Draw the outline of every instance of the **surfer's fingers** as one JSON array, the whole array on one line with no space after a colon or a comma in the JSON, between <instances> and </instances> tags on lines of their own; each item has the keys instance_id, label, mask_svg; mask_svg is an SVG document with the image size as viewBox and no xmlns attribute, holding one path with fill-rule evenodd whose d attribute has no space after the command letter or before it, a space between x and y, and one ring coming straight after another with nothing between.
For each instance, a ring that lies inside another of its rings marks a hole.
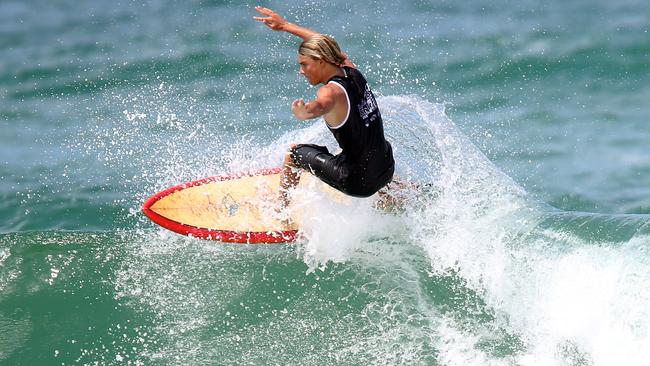
<instances>
[{"instance_id":1,"label":"surfer's fingers","mask_svg":"<svg viewBox=\"0 0 650 366\"><path fill-rule=\"evenodd\" d=\"M274 12L270 9L264 7L258 6L254 8L260 13L264 15L270 16L274 14Z\"/></svg>"}]
</instances>

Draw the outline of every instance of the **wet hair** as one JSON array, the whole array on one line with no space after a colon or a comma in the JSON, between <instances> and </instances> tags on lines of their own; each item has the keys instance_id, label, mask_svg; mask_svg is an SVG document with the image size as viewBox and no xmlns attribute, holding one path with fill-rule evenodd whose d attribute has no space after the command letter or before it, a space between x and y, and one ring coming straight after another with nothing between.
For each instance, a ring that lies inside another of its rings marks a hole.
<instances>
[{"instance_id":1,"label":"wet hair","mask_svg":"<svg viewBox=\"0 0 650 366\"><path fill-rule=\"evenodd\" d=\"M337 66L341 66L344 62L346 58L342 52L337 42L331 36L320 34L316 34L301 42L298 53L301 55L310 57L318 60L322 60Z\"/></svg>"}]
</instances>

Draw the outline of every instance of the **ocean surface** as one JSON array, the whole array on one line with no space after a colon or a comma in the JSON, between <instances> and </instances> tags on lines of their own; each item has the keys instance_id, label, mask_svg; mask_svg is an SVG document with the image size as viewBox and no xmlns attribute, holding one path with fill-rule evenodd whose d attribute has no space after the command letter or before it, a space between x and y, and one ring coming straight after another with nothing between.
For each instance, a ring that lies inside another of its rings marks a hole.
<instances>
[{"instance_id":1,"label":"ocean surface","mask_svg":"<svg viewBox=\"0 0 650 366\"><path fill-rule=\"evenodd\" d=\"M280 165L286 146L297 141L336 145L321 119L298 123L289 112L292 99L314 97L316 91L297 73L297 38L272 31L252 20L256 3L224 0L152 1L4 0L0 2L0 365L647 365L650 361L650 71L650 2L642 0L508 1L264 1L260 3L307 27L333 35L367 77L378 98L388 138L394 146L399 178L426 189L402 189L403 209L389 214L372 209L372 199L336 203L314 196L302 240L294 245L229 245L183 237L153 225L139 210L146 197L174 184L218 174Z\"/></svg>"}]
</instances>

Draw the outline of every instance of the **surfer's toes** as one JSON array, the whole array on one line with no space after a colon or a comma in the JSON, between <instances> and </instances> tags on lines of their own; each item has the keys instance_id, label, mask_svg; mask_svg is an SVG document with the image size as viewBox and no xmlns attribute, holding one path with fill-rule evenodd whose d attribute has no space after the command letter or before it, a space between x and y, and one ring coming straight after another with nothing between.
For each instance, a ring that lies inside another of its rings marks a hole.
<instances>
[{"instance_id":1,"label":"surfer's toes","mask_svg":"<svg viewBox=\"0 0 650 366\"><path fill-rule=\"evenodd\" d=\"M279 205L275 207L274 218L279 221L280 221L283 227L287 228L291 227L294 223L288 208L283 205Z\"/></svg>"},{"instance_id":2,"label":"surfer's toes","mask_svg":"<svg viewBox=\"0 0 650 366\"><path fill-rule=\"evenodd\" d=\"M282 225L284 229L289 229L293 227L294 223L294 221L290 218L286 218L288 219L281 220Z\"/></svg>"}]
</instances>

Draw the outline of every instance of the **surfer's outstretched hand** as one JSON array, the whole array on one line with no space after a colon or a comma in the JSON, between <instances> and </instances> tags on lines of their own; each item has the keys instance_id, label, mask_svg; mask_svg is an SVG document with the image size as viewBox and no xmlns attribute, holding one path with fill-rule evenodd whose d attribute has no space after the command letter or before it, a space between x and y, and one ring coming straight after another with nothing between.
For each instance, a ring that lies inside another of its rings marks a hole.
<instances>
[{"instance_id":1,"label":"surfer's outstretched hand","mask_svg":"<svg viewBox=\"0 0 650 366\"><path fill-rule=\"evenodd\" d=\"M256 5L255 10L264 16L254 16L253 19L261 22L274 31L284 31L299 37L305 40L318 33L310 29L291 23L275 12L270 9Z\"/></svg>"},{"instance_id":2,"label":"surfer's outstretched hand","mask_svg":"<svg viewBox=\"0 0 650 366\"><path fill-rule=\"evenodd\" d=\"M256 5L255 10L265 16L257 16L252 18L256 20L262 22L271 29L275 31L280 31L284 30L284 27L288 22L278 14L270 9Z\"/></svg>"}]
</instances>

